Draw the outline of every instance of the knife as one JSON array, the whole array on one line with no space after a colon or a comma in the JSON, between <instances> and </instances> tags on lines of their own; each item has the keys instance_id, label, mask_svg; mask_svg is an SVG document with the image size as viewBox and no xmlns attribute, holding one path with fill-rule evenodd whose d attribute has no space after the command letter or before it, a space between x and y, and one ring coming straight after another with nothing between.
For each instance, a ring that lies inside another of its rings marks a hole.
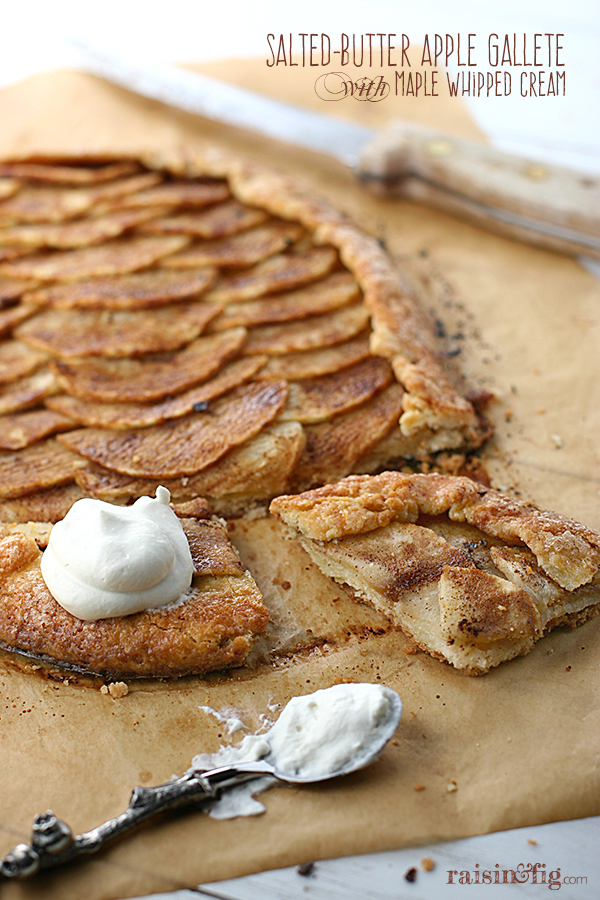
<instances>
[{"instance_id":1,"label":"knife","mask_svg":"<svg viewBox=\"0 0 600 900\"><path fill-rule=\"evenodd\" d=\"M316 152L331 155L353 169L361 183L382 197L405 197L459 215L497 233L568 254L600 258L600 178L577 171L508 154L486 144L461 139L421 126L394 119L379 131L292 105L169 64L127 59L86 43L76 42L84 70L148 98L237 127L248 129Z\"/></svg>"}]
</instances>

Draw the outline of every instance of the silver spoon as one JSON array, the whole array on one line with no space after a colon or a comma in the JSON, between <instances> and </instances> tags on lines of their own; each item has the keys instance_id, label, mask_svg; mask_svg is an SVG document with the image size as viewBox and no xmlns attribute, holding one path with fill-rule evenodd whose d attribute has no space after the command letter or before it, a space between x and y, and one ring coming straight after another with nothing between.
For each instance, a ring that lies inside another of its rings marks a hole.
<instances>
[{"instance_id":1,"label":"silver spoon","mask_svg":"<svg viewBox=\"0 0 600 900\"><path fill-rule=\"evenodd\" d=\"M191 770L182 776L165 784L147 788L137 787L133 789L127 811L82 835L73 836L70 827L56 817L52 811L36 816L33 823L31 844L21 843L14 847L0 863L0 876L10 879L29 877L42 870L62 865L82 856L96 853L107 843L119 837L155 815L193 803L214 799L224 790L259 777L271 776L283 782L298 784L318 782L345 775L367 766L379 756L397 728L401 714L401 700L394 691L388 690L390 702L387 716L378 727L370 743L362 747L348 763L339 769L309 777L279 771L269 754L262 760L221 767L202 772Z\"/></svg>"}]
</instances>

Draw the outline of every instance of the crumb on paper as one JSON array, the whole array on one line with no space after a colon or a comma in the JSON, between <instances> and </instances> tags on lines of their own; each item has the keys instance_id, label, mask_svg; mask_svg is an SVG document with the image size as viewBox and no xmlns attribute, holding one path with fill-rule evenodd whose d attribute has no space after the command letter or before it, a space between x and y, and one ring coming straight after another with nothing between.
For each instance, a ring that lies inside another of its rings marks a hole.
<instances>
[{"instance_id":1,"label":"crumb on paper","mask_svg":"<svg viewBox=\"0 0 600 900\"><path fill-rule=\"evenodd\" d=\"M422 784L418 784L414 786L415 793L416 792L421 792L425 790L426 788L426 786Z\"/></svg>"},{"instance_id":2,"label":"crumb on paper","mask_svg":"<svg viewBox=\"0 0 600 900\"><path fill-rule=\"evenodd\" d=\"M407 639L407 643L403 648L403 654L410 656L416 655L419 653L419 649L417 645L409 639Z\"/></svg>"},{"instance_id":3,"label":"crumb on paper","mask_svg":"<svg viewBox=\"0 0 600 900\"><path fill-rule=\"evenodd\" d=\"M537 846L538 844L538 842L534 839L527 839L527 843L532 846Z\"/></svg>"},{"instance_id":4,"label":"crumb on paper","mask_svg":"<svg viewBox=\"0 0 600 900\"><path fill-rule=\"evenodd\" d=\"M447 785L446 789L448 793L451 793L457 791L457 784L455 780L451 780Z\"/></svg>"},{"instance_id":5,"label":"crumb on paper","mask_svg":"<svg viewBox=\"0 0 600 900\"><path fill-rule=\"evenodd\" d=\"M509 407L505 409L504 416L505 421L510 422L512 419L514 414L512 408Z\"/></svg>"},{"instance_id":6,"label":"crumb on paper","mask_svg":"<svg viewBox=\"0 0 600 900\"><path fill-rule=\"evenodd\" d=\"M311 861L312 862L303 863L297 867L297 873L302 876L306 877L311 876L314 872L315 867L315 863Z\"/></svg>"},{"instance_id":7,"label":"crumb on paper","mask_svg":"<svg viewBox=\"0 0 600 900\"><path fill-rule=\"evenodd\" d=\"M109 695L114 699L120 699L126 696L129 692L129 688L127 684L123 682L110 682L112 683L102 685L100 689L100 693Z\"/></svg>"},{"instance_id":8,"label":"crumb on paper","mask_svg":"<svg viewBox=\"0 0 600 900\"><path fill-rule=\"evenodd\" d=\"M435 868L435 864L434 860L430 857L426 857L421 860L421 866L424 871L431 872Z\"/></svg>"},{"instance_id":9,"label":"crumb on paper","mask_svg":"<svg viewBox=\"0 0 600 900\"><path fill-rule=\"evenodd\" d=\"M563 439L560 435L555 433L551 435L551 439L556 449L560 449L562 448L564 444Z\"/></svg>"},{"instance_id":10,"label":"crumb on paper","mask_svg":"<svg viewBox=\"0 0 600 900\"><path fill-rule=\"evenodd\" d=\"M417 875L417 869L414 867L410 867L405 874L404 877L407 882L412 883L416 881Z\"/></svg>"},{"instance_id":11,"label":"crumb on paper","mask_svg":"<svg viewBox=\"0 0 600 900\"><path fill-rule=\"evenodd\" d=\"M291 583L287 580L283 580L275 576L272 580L273 585L278 585L284 590L289 590L291 587Z\"/></svg>"}]
</instances>

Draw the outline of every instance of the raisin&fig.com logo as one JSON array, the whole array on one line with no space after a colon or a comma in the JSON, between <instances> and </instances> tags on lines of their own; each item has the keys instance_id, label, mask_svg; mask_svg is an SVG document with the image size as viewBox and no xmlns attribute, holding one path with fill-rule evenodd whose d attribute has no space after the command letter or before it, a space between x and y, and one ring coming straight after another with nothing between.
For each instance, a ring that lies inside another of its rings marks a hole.
<instances>
[{"instance_id":1,"label":"raisin&fig.com logo","mask_svg":"<svg viewBox=\"0 0 600 900\"><path fill-rule=\"evenodd\" d=\"M576 885L587 884L587 876L561 876L560 868L547 872L545 863L536 862L526 865L521 863L514 869L503 869L497 862L493 869L480 869L479 864L476 864L474 870L447 870L447 884L467 885L516 884L530 883L540 885L544 885L551 890L559 890L563 885Z\"/></svg>"}]
</instances>

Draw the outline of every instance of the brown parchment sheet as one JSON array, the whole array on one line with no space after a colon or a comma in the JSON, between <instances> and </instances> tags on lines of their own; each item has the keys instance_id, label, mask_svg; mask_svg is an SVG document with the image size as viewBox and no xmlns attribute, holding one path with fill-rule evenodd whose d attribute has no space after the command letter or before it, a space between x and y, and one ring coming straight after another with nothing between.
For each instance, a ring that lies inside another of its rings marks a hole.
<instances>
[{"instance_id":1,"label":"brown parchment sheet","mask_svg":"<svg viewBox=\"0 0 600 900\"><path fill-rule=\"evenodd\" d=\"M50 808L79 833L124 810L132 786L157 784L187 769L194 754L218 748L224 730L201 706L238 708L252 725L272 705L342 680L379 681L399 691L405 710L396 737L373 767L337 782L311 787L275 789L263 795L265 816L217 822L195 810L151 825L94 859L27 883L2 885L6 900L100 900L166 891L315 859L379 850L600 813L600 678L600 617L573 631L559 630L538 643L529 655L472 679L422 654L411 655L408 641L371 610L351 602L266 520L237 525L231 535L256 576L274 615L271 640L307 648L289 660L202 678L133 683L120 701L100 692L99 684L46 678L0 659L0 855L29 837L33 815ZM298 175L386 242L400 263L416 267L428 284L426 300L454 342L460 365L473 386L492 389L498 398L489 410L497 432L484 453L497 487L516 488L535 502L600 528L598 448L600 441L600 283L575 260L491 235L444 214L401 201L382 201L368 195L337 162L167 109L77 72L59 72L33 78L0 93L0 156L33 152L130 152L140 149L198 146L216 142ZM267 68L263 60L206 64L203 71L295 102L378 126L394 114L473 138L481 137L459 99L391 96L381 103L322 103L312 90L317 70Z\"/></svg>"}]
</instances>

